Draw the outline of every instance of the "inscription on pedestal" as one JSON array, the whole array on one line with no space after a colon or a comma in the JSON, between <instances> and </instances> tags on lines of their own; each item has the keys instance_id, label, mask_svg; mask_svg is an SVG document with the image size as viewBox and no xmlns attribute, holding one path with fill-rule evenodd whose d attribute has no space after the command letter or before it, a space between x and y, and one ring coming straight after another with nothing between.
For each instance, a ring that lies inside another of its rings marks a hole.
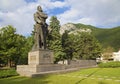
<instances>
[{"instance_id":1,"label":"inscription on pedestal","mask_svg":"<svg viewBox=\"0 0 120 84\"><path fill-rule=\"evenodd\" d=\"M53 52L52 52L48 50L39 50L37 51L32 52L34 51L30 52L29 51L28 62L29 65L35 64L34 65L47 64L52 64L53 62Z\"/></svg>"},{"instance_id":2,"label":"inscription on pedestal","mask_svg":"<svg viewBox=\"0 0 120 84\"><path fill-rule=\"evenodd\" d=\"M43 58L50 58L50 55L49 54L45 54L44 53Z\"/></svg>"},{"instance_id":3,"label":"inscription on pedestal","mask_svg":"<svg viewBox=\"0 0 120 84\"><path fill-rule=\"evenodd\" d=\"M30 56L30 61L36 61L36 56Z\"/></svg>"}]
</instances>

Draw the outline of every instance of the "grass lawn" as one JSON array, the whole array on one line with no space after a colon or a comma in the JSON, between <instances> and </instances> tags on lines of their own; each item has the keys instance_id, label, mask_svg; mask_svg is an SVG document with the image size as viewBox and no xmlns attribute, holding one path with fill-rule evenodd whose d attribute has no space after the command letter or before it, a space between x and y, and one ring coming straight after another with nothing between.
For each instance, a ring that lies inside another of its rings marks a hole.
<instances>
[{"instance_id":1,"label":"grass lawn","mask_svg":"<svg viewBox=\"0 0 120 84\"><path fill-rule=\"evenodd\" d=\"M17 76L6 78L0 79L0 84L120 84L120 68L92 68L88 69L82 69L78 71L64 74L48 75L41 77L33 78L25 77Z\"/></svg>"}]
</instances>

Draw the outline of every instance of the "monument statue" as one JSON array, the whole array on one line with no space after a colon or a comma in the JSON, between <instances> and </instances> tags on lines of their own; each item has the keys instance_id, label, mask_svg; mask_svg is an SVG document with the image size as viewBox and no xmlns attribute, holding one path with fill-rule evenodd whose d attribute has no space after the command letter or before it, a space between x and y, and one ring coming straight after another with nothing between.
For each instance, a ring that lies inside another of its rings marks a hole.
<instances>
[{"instance_id":1,"label":"monument statue","mask_svg":"<svg viewBox=\"0 0 120 84\"><path fill-rule=\"evenodd\" d=\"M37 11L34 15L35 24L34 27L34 44L32 50L42 49L46 49L46 38L48 30L47 27L48 27L46 23L46 20L48 16L46 16L48 15L44 13L40 5L39 7L38 5L37 10Z\"/></svg>"}]
</instances>

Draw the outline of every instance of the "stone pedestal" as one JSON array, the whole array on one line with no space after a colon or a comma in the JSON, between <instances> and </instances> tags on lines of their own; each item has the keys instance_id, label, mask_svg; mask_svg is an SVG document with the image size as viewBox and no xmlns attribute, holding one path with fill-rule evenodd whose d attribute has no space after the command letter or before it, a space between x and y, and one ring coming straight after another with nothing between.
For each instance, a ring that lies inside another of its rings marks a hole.
<instances>
[{"instance_id":1,"label":"stone pedestal","mask_svg":"<svg viewBox=\"0 0 120 84\"><path fill-rule=\"evenodd\" d=\"M54 64L53 61L54 61L53 56L53 52L50 50L46 50L40 49L38 50L30 51L28 54L28 65L18 65L17 68L17 72L22 76L32 76L32 74L34 74L46 72L59 70L63 70L65 67L62 65Z\"/></svg>"},{"instance_id":2,"label":"stone pedestal","mask_svg":"<svg viewBox=\"0 0 120 84\"><path fill-rule=\"evenodd\" d=\"M41 50L32 51L28 53L28 65L35 65L48 64L53 64L53 52L49 50L45 50L39 49Z\"/></svg>"},{"instance_id":3,"label":"stone pedestal","mask_svg":"<svg viewBox=\"0 0 120 84\"><path fill-rule=\"evenodd\" d=\"M81 67L89 67L95 65L97 65L92 61L85 61L78 63L77 61L76 64L74 63L70 65L69 65L53 64L53 52L49 50L40 50L42 49L38 50L32 51L28 53L28 65L18 65L17 67L17 71L21 76L36 77L34 76L50 73L63 72L70 71L75 69L75 70Z\"/></svg>"}]
</instances>

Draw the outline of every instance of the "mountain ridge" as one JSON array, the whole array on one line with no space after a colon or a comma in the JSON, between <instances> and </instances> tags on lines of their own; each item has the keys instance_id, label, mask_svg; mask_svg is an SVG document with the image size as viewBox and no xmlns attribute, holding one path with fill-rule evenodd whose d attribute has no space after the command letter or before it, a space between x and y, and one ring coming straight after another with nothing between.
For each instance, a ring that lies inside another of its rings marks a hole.
<instances>
[{"instance_id":1,"label":"mountain ridge","mask_svg":"<svg viewBox=\"0 0 120 84\"><path fill-rule=\"evenodd\" d=\"M119 34L120 30L120 26L111 28L99 28L91 25L87 25L79 23L78 24L70 23L66 23L68 24L63 24L65 25L61 26L60 31L62 29L62 33L65 33L63 31L67 30L68 31L75 33L75 32L72 31L79 31L77 30L81 31L85 30L85 31L89 29L90 31L91 29L91 34L95 36L102 45L103 48L105 48L109 46L113 47L115 50L116 51L118 51L120 48L120 32ZM84 30L81 30L82 29Z\"/></svg>"}]
</instances>

